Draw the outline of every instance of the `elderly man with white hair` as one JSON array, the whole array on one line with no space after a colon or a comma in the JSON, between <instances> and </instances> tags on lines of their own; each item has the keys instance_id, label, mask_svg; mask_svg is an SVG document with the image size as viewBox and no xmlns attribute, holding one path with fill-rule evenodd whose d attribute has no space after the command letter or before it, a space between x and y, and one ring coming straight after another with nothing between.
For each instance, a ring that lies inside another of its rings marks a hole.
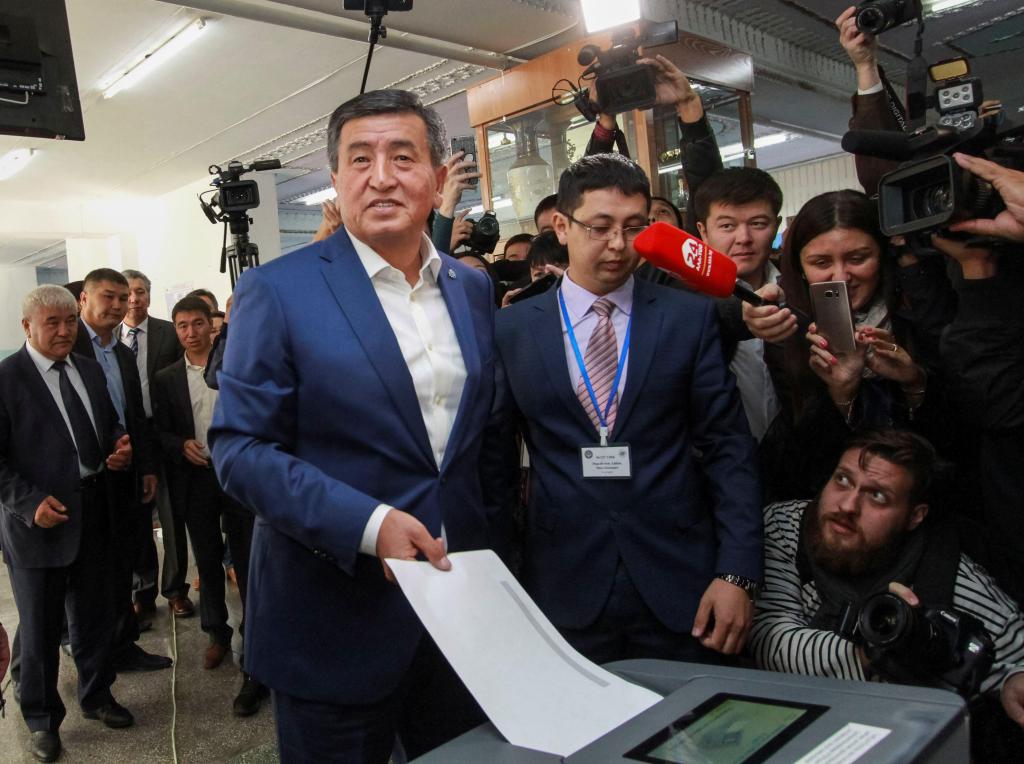
<instances>
[{"instance_id":1,"label":"elderly man with white hair","mask_svg":"<svg viewBox=\"0 0 1024 764\"><path fill-rule=\"evenodd\" d=\"M78 314L75 300L64 288L47 284L30 291L23 303L24 348L0 362L0 536L19 615L22 671L20 691L22 714L32 734L32 754L38 761L54 761L62 752L58 730L66 712L57 690L60 633L66 608L74 659L78 670L78 701L84 716L112 727L130 727L133 716L113 699L110 688L115 676L111 667L110 648L113 625L108 553L115 517L106 486L109 472L124 470L131 465L132 447L112 404L103 371L96 361L71 353L78 332Z\"/></svg>"}]
</instances>

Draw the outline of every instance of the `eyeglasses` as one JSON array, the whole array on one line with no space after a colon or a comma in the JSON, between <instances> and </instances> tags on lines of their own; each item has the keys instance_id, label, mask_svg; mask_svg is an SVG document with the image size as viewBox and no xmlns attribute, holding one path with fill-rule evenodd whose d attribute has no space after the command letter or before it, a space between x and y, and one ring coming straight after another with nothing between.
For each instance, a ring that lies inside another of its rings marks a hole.
<instances>
[{"instance_id":1,"label":"eyeglasses","mask_svg":"<svg viewBox=\"0 0 1024 764\"><path fill-rule=\"evenodd\" d=\"M633 226L620 228L616 226L604 225L588 225L574 218L573 216L566 214L566 218L587 230L588 236L591 240L606 241L612 241L620 230L625 241L631 242L645 230L649 226L645 225Z\"/></svg>"}]
</instances>

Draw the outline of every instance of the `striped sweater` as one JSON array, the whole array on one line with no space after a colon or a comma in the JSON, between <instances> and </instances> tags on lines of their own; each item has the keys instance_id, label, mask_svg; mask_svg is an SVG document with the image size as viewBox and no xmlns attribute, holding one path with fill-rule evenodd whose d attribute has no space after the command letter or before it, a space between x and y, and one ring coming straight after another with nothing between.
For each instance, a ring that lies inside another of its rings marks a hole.
<instances>
[{"instance_id":1,"label":"striped sweater","mask_svg":"<svg viewBox=\"0 0 1024 764\"><path fill-rule=\"evenodd\" d=\"M854 643L832 632L806 627L821 603L813 581L802 585L796 565L801 518L808 501L792 501L769 505L765 510L765 585L757 603L749 647L759 668L776 671L865 681L865 672L857 656ZM995 642L995 661L981 688L982 692L998 690L1009 675L1024 670L1024 616L1012 600L1002 592L985 570L965 555L961 555L954 591L953 607L978 618Z\"/></svg>"}]
</instances>

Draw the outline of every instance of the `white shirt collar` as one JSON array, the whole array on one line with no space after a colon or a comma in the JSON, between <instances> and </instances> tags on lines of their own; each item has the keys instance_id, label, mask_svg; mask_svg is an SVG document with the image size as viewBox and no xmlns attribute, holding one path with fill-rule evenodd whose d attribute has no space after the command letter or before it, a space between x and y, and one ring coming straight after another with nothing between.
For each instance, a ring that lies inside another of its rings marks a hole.
<instances>
[{"instance_id":1,"label":"white shirt collar","mask_svg":"<svg viewBox=\"0 0 1024 764\"><path fill-rule=\"evenodd\" d=\"M191 362L187 350L184 354L184 362L187 370L199 371L203 371L206 367L205 365L201 366L196 365Z\"/></svg>"},{"instance_id":2,"label":"white shirt collar","mask_svg":"<svg viewBox=\"0 0 1024 764\"><path fill-rule=\"evenodd\" d=\"M359 258L370 280L389 269L399 272L368 245L346 231ZM441 258L431 241L424 232L420 244L420 253L422 265L420 271L421 277L427 282L426 275L428 272L435 283L441 267Z\"/></svg>"},{"instance_id":3,"label":"white shirt collar","mask_svg":"<svg viewBox=\"0 0 1024 764\"><path fill-rule=\"evenodd\" d=\"M41 374L44 374L50 370L55 362L44 355L33 346L27 340L25 346L30 356ZM67 361L68 365L74 367L71 357L71 352L64 360Z\"/></svg>"},{"instance_id":4,"label":"white shirt collar","mask_svg":"<svg viewBox=\"0 0 1024 764\"><path fill-rule=\"evenodd\" d=\"M121 336L126 338L131 328L135 328L138 334L145 334L148 330L148 323L149 317L146 318L135 327L129 327L126 323L122 323L121 328Z\"/></svg>"}]
</instances>

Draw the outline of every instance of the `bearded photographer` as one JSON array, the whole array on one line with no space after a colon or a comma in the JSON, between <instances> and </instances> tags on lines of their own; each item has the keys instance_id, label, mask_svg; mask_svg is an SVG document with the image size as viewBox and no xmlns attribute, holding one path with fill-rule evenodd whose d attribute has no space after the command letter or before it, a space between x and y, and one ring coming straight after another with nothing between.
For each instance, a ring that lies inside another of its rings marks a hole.
<instances>
[{"instance_id":1,"label":"bearded photographer","mask_svg":"<svg viewBox=\"0 0 1024 764\"><path fill-rule=\"evenodd\" d=\"M937 456L929 442L906 431L882 430L860 435L849 443L833 473L815 500L778 503L765 508L765 586L757 602L750 646L758 668L855 680L886 679L879 671L884 664L864 640L861 626L852 627L870 597L888 591L899 594L920 620L924 607L957 611L977 619L984 631L978 638L994 641L994 659L971 698L974 753L980 761L1005 760L1003 745L1012 745L1016 755L1024 736L1007 719L1024 726L1024 615L983 569L961 552L949 524L929 513L929 495L937 470ZM929 652L926 645L912 644L906 655L883 656L908 664ZM946 668L939 670L934 683L943 686ZM996 694L1005 713L993 713Z\"/></svg>"}]
</instances>

